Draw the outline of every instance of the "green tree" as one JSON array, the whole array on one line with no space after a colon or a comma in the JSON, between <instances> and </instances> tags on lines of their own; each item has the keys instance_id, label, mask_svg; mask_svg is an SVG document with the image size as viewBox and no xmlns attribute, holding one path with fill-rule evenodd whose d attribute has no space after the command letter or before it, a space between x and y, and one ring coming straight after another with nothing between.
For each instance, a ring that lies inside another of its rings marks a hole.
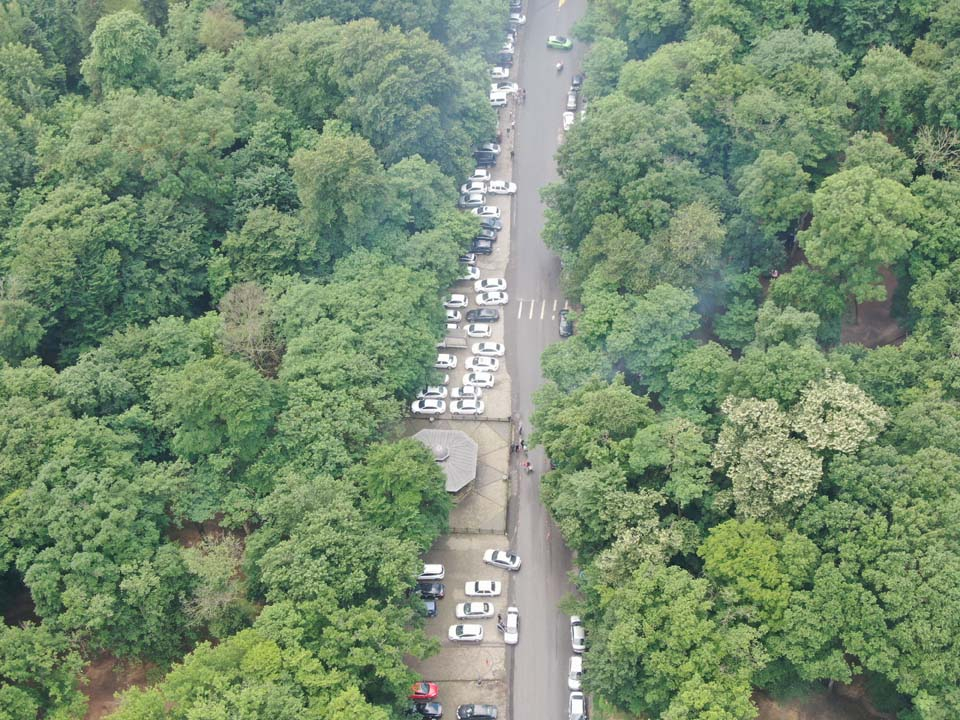
<instances>
[{"instance_id":1,"label":"green tree","mask_svg":"<svg viewBox=\"0 0 960 720\"><path fill-rule=\"evenodd\" d=\"M825 378L809 384L802 393L800 401L793 410L794 429L805 436L808 445L814 450L853 453L861 446L873 442L887 423L888 413L876 404L858 387L833 374L828 374Z\"/></svg>"},{"instance_id":2,"label":"green tree","mask_svg":"<svg viewBox=\"0 0 960 720\"><path fill-rule=\"evenodd\" d=\"M815 341L816 333L820 323L819 317L815 313L809 312L801 312L789 305L784 308L778 307L769 300L761 306L757 315L756 330L756 346L765 349L784 343L794 346L804 345Z\"/></svg>"},{"instance_id":3,"label":"green tree","mask_svg":"<svg viewBox=\"0 0 960 720\"><path fill-rule=\"evenodd\" d=\"M709 491L711 478L710 461L711 448L704 438L703 428L684 418L673 418L653 423L639 430L635 437L629 461L631 471L643 477L643 483L661 492L673 502L682 512L686 506L702 500Z\"/></svg>"},{"instance_id":4,"label":"green tree","mask_svg":"<svg viewBox=\"0 0 960 720\"><path fill-rule=\"evenodd\" d=\"M764 234L770 238L788 230L810 209L811 196L808 190L810 176L802 168L792 151L781 154L771 150L763 150L752 164L743 168L738 181L740 206L755 218Z\"/></svg>"},{"instance_id":5,"label":"green tree","mask_svg":"<svg viewBox=\"0 0 960 720\"><path fill-rule=\"evenodd\" d=\"M41 322L43 315L39 308L27 301L15 299L0 299L0 358L11 364L17 364L35 352L44 334Z\"/></svg>"},{"instance_id":6,"label":"green tree","mask_svg":"<svg viewBox=\"0 0 960 720\"><path fill-rule=\"evenodd\" d=\"M898 140L905 140L920 123L922 100L929 87L926 74L900 50L890 45L869 49L862 59L860 69L851 77L850 84L858 109L856 118L862 129L889 133Z\"/></svg>"},{"instance_id":7,"label":"green tree","mask_svg":"<svg viewBox=\"0 0 960 720\"><path fill-rule=\"evenodd\" d=\"M676 359L667 377L667 387L660 397L667 402L668 407L686 411L696 410L713 413L719 410L720 404L727 395L730 382L737 369L737 365L726 348L714 342L710 342L699 346Z\"/></svg>"},{"instance_id":8,"label":"green tree","mask_svg":"<svg viewBox=\"0 0 960 720\"><path fill-rule=\"evenodd\" d=\"M19 627L0 626L0 699L3 717L13 720L39 716L71 719L84 717L87 709L87 698L80 692L77 678L85 663L65 635L51 630L49 625L26 623Z\"/></svg>"},{"instance_id":9,"label":"green tree","mask_svg":"<svg viewBox=\"0 0 960 720\"><path fill-rule=\"evenodd\" d=\"M906 186L912 182L916 166L916 161L908 157L897 147L889 142L885 135L878 133L859 132L852 136L845 154L843 166L845 170L864 165L871 167L882 177L894 180Z\"/></svg>"},{"instance_id":10,"label":"green tree","mask_svg":"<svg viewBox=\"0 0 960 720\"><path fill-rule=\"evenodd\" d=\"M593 43L583 63L586 79L583 91L589 98L597 98L609 94L616 88L621 70L628 57L628 47L626 43L618 39L607 37L601 37Z\"/></svg>"},{"instance_id":11,"label":"green tree","mask_svg":"<svg viewBox=\"0 0 960 720\"><path fill-rule=\"evenodd\" d=\"M575 335L564 342L552 344L546 348L540 358L541 368L545 378L552 381L564 392L570 392L594 379L609 381L614 375L612 364L602 350L591 348L581 335Z\"/></svg>"},{"instance_id":12,"label":"green tree","mask_svg":"<svg viewBox=\"0 0 960 720\"><path fill-rule=\"evenodd\" d=\"M159 69L157 53L160 37L159 32L140 15L128 10L122 10L100 19L90 38L91 52L82 65L83 76L88 86L98 93L127 87L137 89L153 86L158 81Z\"/></svg>"}]
</instances>

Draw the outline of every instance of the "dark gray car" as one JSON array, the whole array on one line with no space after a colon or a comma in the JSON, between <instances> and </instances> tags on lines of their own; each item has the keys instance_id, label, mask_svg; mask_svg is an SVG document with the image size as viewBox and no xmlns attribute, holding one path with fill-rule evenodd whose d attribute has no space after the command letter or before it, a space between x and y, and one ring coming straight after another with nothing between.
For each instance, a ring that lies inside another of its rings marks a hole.
<instances>
[{"instance_id":1,"label":"dark gray car","mask_svg":"<svg viewBox=\"0 0 960 720\"><path fill-rule=\"evenodd\" d=\"M459 720L496 720L498 714L497 707L493 705L481 704L466 704L458 706L457 711L457 716Z\"/></svg>"}]
</instances>

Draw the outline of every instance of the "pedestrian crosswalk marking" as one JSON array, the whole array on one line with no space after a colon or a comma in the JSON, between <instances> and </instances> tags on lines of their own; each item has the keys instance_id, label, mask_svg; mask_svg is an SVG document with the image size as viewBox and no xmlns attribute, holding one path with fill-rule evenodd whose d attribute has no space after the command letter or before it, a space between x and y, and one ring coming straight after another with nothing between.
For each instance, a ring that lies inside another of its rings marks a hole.
<instances>
[{"instance_id":1,"label":"pedestrian crosswalk marking","mask_svg":"<svg viewBox=\"0 0 960 720\"><path fill-rule=\"evenodd\" d=\"M547 319L546 311L551 299L543 298L545 299L521 299L517 300L517 312L516 319L519 320L523 319L534 320L537 312L537 306L539 303L539 320ZM569 309L569 301L564 300L561 308L559 299L554 298L551 305L550 320L557 320L559 309Z\"/></svg>"}]
</instances>

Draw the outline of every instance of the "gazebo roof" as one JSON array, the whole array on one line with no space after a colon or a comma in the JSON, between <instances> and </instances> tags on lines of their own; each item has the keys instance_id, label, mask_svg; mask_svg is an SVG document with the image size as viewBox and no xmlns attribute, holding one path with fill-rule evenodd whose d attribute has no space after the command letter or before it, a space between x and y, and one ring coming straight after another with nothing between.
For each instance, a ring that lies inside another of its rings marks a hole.
<instances>
[{"instance_id":1,"label":"gazebo roof","mask_svg":"<svg viewBox=\"0 0 960 720\"><path fill-rule=\"evenodd\" d=\"M427 428L417 432L413 437L429 448L446 475L445 489L451 493L456 493L476 478L478 451L478 444L462 431Z\"/></svg>"}]
</instances>

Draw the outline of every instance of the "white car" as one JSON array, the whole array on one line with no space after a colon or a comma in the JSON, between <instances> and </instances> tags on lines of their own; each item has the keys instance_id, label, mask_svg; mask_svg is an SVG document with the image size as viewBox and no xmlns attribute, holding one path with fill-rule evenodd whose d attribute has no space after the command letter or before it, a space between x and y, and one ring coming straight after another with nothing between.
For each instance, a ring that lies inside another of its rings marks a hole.
<instances>
[{"instance_id":1,"label":"white car","mask_svg":"<svg viewBox=\"0 0 960 720\"><path fill-rule=\"evenodd\" d=\"M458 415L482 415L485 409L483 400L470 399L454 400L450 407L451 414Z\"/></svg>"},{"instance_id":2,"label":"white car","mask_svg":"<svg viewBox=\"0 0 960 720\"><path fill-rule=\"evenodd\" d=\"M568 131L575 121L575 113L569 111L563 112L563 130Z\"/></svg>"},{"instance_id":3,"label":"white car","mask_svg":"<svg viewBox=\"0 0 960 720\"><path fill-rule=\"evenodd\" d=\"M483 619L493 617L495 610L493 604L486 602L475 602L460 603L455 606L455 615L457 619Z\"/></svg>"},{"instance_id":4,"label":"white car","mask_svg":"<svg viewBox=\"0 0 960 720\"><path fill-rule=\"evenodd\" d=\"M470 399L479 400L482 396L482 390L475 386L466 385L464 386L455 388L451 390L450 395L451 399L455 400Z\"/></svg>"},{"instance_id":5,"label":"white car","mask_svg":"<svg viewBox=\"0 0 960 720\"><path fill-rule=\"evenodd\" d=\"M487 191L485 182L479 181L469 181L461 185L460 192L464 194L469 194L476 193L485 194Z\"/></svg>"},{"instance_id":6,"label":"white car","mask_svg":"<svg viewBox=\"0 0 960 720\"><path fill-rule=\"evenodd\" d=\"M517 186L514 182L500 181L492 181L487 188L488 193L498 195L509 195L517 193Z\"/></svg>"},{"instance_id":7,"label":"white car","mask_svg":"<svg viewBox=\"0 0 960 720\"><path fill-rule=\"evenodd\" d=\"M452 294L444 301L443 306L448 309L466 308L468 304L468 298L462 294Z\"/></svg>"},{"instance_id":8,"label":"white car","mask_svg":"<svg viewBox=\"0 0 960 720\"><path fill-rule=\"evenodd\" d=\"M457 367L457 357L448 353L440 353L437 357L434 368L443 370L454 369Z\"/></svg>"},{"instance_id":9,"label":"white car","mask_svg":"<svg viewBox=\"0 0 960 720\"><path fill-rule=\"evenodd\" d=\"M415 401L411 407L411 411L416 414L431 415L436 415L443 414L446 410L446 402L438 398L426 398Z\"/></svg>"},{"instance_id":10,"label":"white car","mask_svg":"<svg viewBox=\"0 0 960 720\"><path fill-rule=\"evenodd\" d=\"M465 595L469 597L495 597L501 595L501 583L497 581L483 580L485 581L474 581L465 583Z\"/></svg>"},{"instance_id":11,"label":"white car","mask_svg":"<svg viewBox=\"0 0 960 720\"><path fill-rule=\"evenodd\" d=\"M446 387L440 386L428 386L417 394L417 399L446 399L448 392Z\"/></svg>"},{"instance_id":12,"label":"white car","mask_svg":"<svg viewBox=\"0 0 960 720\"><path fill-rule=\"evenodd\" d=\"M513 82L502 82L491 84L490 91L493 92L502 92L508 94L514 94L519 91L519 87L517 83Z\"/></svg>"},{"instance_id":13,"label":"white car","mask_svg":"<svg viewBox=\"0 0 960 720\"><path fill-rule=\"evenodd\" d=\"M524 25L526 22L526 16L521 13L510 13L509 20L510 24L520 25Z\"/></svg>"},{"instance_id":14,"label":"white car","mask_svg":"<svg viewBox=\"0 0 960 720\"><path fill-rule=\"evenodd\" d=\"M518 608L514 606L507 607L506 619L504 625L504 642L509 645L515 645L518 643L519 631L519 613Z\"/></svg>"},{"instance_id":15,"label":"white car","mask_svg":"<svg viewBox=\"0 0 960 720\"><path fill-rule=\"evenodd\" d=\"M465 361L465 369L469 371L496 372L499 370L499 362L496 358L472 356Z\"/></svg>"},{"instance_id":16,"label":"white car","mask_svg":"<svg viewBox=\"0 0 960 720\"><path fill-rule=\"evenodd\" d=\"M483 629L481 625L473 624L460 624L458 625L451 625L448 632L448 639L455 642L481 642L483 639Z\"/></svg>"},{"instance_id":17,"label":"white car","mask_svg":"<svg viewBox=\"0 0 960 720\"><path fill-rule=\"evenodd\" d=\"M586 631L580 616L570 616L570 624L572 648L575 653L583 653L586 648Z\"/></svg>"},{"instance_id":18,"label":"white car","mask_svg":"<svg viewBox=\"0 0 960 720\"><path fill-rule=\"evenodd\" d=\"M467 179L468 182L475 182L484 183L489 182L492 178L488 169L484 168L477 168Z\"/></svg>"},{"instance_id":19,"label":"white car","mask_svg":"<svg viewBox=\"0 0 960 720\"><path fill-rule=\"evenodd\" d=\"M462 314L458 310L452 309L446 309L446 322L451 323L456 323L460 322L462 318Z\"/></svg>"},{"instance_id":20,"label":"white car","mask_svg":"<svg viewBox=\"0 0 960 720\"><path fill-rule=\"evenodd\" d=\"M446 323L445 328L446 326L446 330L455 330L459 327L457 323L453 322L451 323Z\"/></svg>"},{"instance_id":21,"label":"white car","mask_svg":"<svg viewBox=\"0 0 960 720\"><path fill-rule=\"evenodd\" d=\"M469 265L465 267L463 274L458 278L462 281L470 281L479 279L480 275L480 270L475 266Z\"/></svg>"},{"instance_id":22,"label":"white car","mask_svg":"<svg viewBox=\"0 0 960 720\"><path fill-rule=\"evenodd\" d=\"M505 279L501 278L488 278L475 282L474 287L474 291L477 293L481 293L495 291L501 291L506 290L507 284Z\"/></svg>"},{"instance_id":23,"label":"white car","mask_svg":"<svg viewBox=\"0 0 960 720\"><path fill-rule=\"evenodd\" d=\"M582 686L583 660L581 655L572 655L569 660L568 681L568 688L571 690L581 690Z\"/></svg>"},{"instance_id":24,"label":"white car","mask_svg":"<svg viewBox=\"0 0 960 720\"><path fill-rule=\"evenodd\" d=\"M489 324L473 323L467 325L466 330L467 336L473 338L487 338L492 336L492 328Z\"/></svg>"},{"instance_id":25,"label":"white car","mask_svg":"<svg viewBox=\"0 0 960 720\"><path fill-rule=\"evenodd\" d=\"M510 72L508 68L496 66L496 67L491 68L490 75L493 80L505 80L509 78Z\"/></svg>"},{"instance_id":26,"label":"white car","mask_svg":"<svg viewBox=\"0 0 960 720\"><path fill-rule=\"evenodd\" d=\"M463 386L469 386L489 389L494 387L495 381L495 376L488 372L472 372L464 375L462 381Z\"/></svg>"},{"instance_id":27,"label":"white car","mask_svg":"<svg viewBox=\"0 0 960 720\"><path fill-rule=\"evenodd\" d=\"M482 218L488 218L499 219L501 216L501 212L500 208L493 206L484 206L473 208L470 212Z\"/></svg>"},{"instance_id":28,"label":"white car","mask_svg":"<svg viewBox=\"0 0 960 720\"><path fill-rule=\"evenodd\" d=\"M521 559L516 555L507 551L488 549L484 552L483 561L487 564L495 566L503 569L516 571L521 567Z\"/></svg>"},{"instance_id":29,"label":"white car","mask_svg":"<svg viewBox=\"0 0 960 720\"><path fill-rule=\"evenodd\" d=\"M508 101L508 97L506 93L502 92L491 92L489 96L489 100L491 107L498 108L507 106Z\"/></svg>"},{"instance_id":30,"label":"white car","mask_svg":"<svg viewBox=\"0 0 960 720\"><path fill-rule=\"evenodd\" d=\"M494 291L492 292L485 292L476 296L476 303L480 306L485 306L504 305L508 303L509 296L507 292L499 291Z\"/></svg>"},{"instance_id":31,"label":"white car","mask_svg":"<svg viewBox=\"0 0 960 720\"><path fill-rule=\"evenodd\" d=\"M582 692L576 691L569 694L568 720L587 720L587 713L585 697Z\"/></svg>"},{"instance_id":32,"label":"white car","mask_svg":"<svg viewBox=\"0 0 960 720\"><path fill-rule=\"evenodd\" d=\"M445 567L441 564L424 564L423 570L417 577L418 582L421 581L436 581L444 579L445 575Z\"/></svg>"},{"instance_id":33,"label":"white car","mask_svg":"<svg viewBox=\"0 0 960 720\"><path fill-rule=\"evenodd\" d=\"M473 354L478 356L499 357L503 357L505 353L505 348L503 344L492 342L481 342L479 343L474 343L472 347Z\"/></svg>"}]
</instances>

